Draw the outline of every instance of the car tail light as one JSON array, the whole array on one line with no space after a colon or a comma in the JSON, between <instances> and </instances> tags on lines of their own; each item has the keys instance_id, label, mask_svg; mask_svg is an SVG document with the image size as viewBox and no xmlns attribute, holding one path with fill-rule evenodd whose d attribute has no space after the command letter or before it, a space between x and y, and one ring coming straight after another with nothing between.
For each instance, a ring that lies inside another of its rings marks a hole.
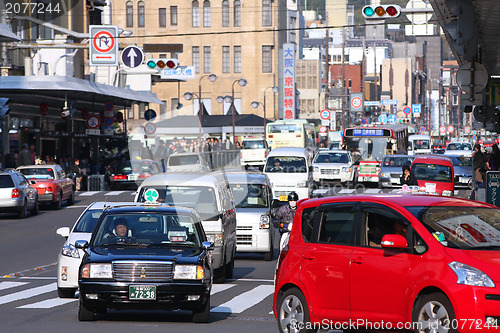
<instances>
[{"instance_id":1,"label":"car tail light","mask_svg":"<svg viewBox=\"0 0 500 333\"><path fill-rule=\"evenodd\" d=\"M45 193L53 193L53 191L52 187L48 186L50 187L48 187L45 189Z\"/></svg>"},{"instance_id":2,"label":"car tail light","mask_svg":"<svg viewBox=\"0 0 500 333\"><path fill-rule=\"evenodd\" d=\"M267 157L267 151L264 152L264 157Z\"/></svg>"},{"instance_id":3,"label":"car tail light","mask_svg":"<svg viewBox=\"0 0 500 333\"><path fill-rule=\"evenodd\" d=\"M301 137L301 134L296 134L296 137Z\"/></svg>"},{"instance_id":4,"label":"car tail light","mask_svg":"<svg viewBox=\"0 0 500 333\"><path fill-rule=\"evenodd\" d=\"M143 179L147 178L152 175L148 173L144 173L146 174L139 174L138 178Z\"/></svg>"},{"instance_id":5,"label":"car tail light","mask_svg":"<svg viewBox=\"0 0 500 333\"><path fill-rule=\"evenodd\" d=\"M123 180L127 179L127 176L125 175L114 175L113 178L115 180Z\"/></svg>"},{"instance_id":6,"label":"car tail light","mask_svg":"<svg viewBox=\"0 0 500 333\"><path fill-rule=\"evenodd\" d=\"M273 138L273 135L268 135L269 138Z\"/></svg>"},{"instance_id":7,"label":"car tail light","mask_svg":"<svg viewBox=\"0 0 500 333\"><path fill-rule=\"evenodd\" d=\"M19 189L13 189L12 191L11 198L18 198L20 197L20 193Z\"/></svg>"},{"instance_id":8,"label":"car tail light","mask_svg":"<svg viewBox=\"0 0 500 333\"><path fill-rule=\"evenodd\" d=\"M243 158L243 154L244 153L240 152L240 158Z\"/></svg>"}]
</instances>

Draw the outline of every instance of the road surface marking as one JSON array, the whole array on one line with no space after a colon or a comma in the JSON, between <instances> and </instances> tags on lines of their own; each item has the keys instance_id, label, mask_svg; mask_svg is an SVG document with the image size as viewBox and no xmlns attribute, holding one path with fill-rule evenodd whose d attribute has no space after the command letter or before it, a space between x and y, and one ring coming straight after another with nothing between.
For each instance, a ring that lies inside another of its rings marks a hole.
<instances>
[{"instance_id":1,"label":"road surface marking","mask_svg":"<svg viewBox=\"0 0 500 333\"><path fill-rule=\"evenodd\" d=\"M78 301L76 298L70 299L54 298L42 301L17 307L17 308L34 309L46 309L51 308L69 303L71 302Z\"/></svg>"},{"instance_id":2,"label":"road surface marking","mask_svg":"<svg viewBox=\"0 0 500 333\"><path fill-rule=\"evenodd\" d=\"M114 195L119 195L126 192L127 191L111 191L113 192L109 192L104 195L116 196Z\"/></svg>"},{"instance_id":3,"label":"road surface marking","mask_svg":"<svg viewBox=\"0 0 500 333\"><path fill-rule=\"evenodd\" d=\"M34 288L29 289L14 293L3 296L0 297L0 305L36 296L46 293L54 291L57 289L57 283L55 282L50 284Z\"/></svg>"},{"instance_id":4,"label":"road surface marking","mask_svg":"<svg viewBox=\"0 0 500 333\"><path fill-rule=\"evenodd\" d=\"M1 282L0 285L0 290L2 290L12 288L23 285L28 284L28 282Z\"/></svg>"},{"instance_id":5,"label":"road surface marking","mask_svg":"<svg viewBox=\"0 0 500 333\"><path fill-rule=\"evenodd\" d=\"M211 312L228 313L241 313L251 307L259 303L265 298L270 295L274 293L274 286L270 285L262 285L256 287L249 291L241 294L235 297L229 301L211 309Z\"/></svg>"},{"instance_id":6,"label":"road surface marking","mask_svg":"<svg viewBox=\"0 0 500 333\"><path fill-rule=\"evenodd\" d=\"M101 192L102 191L87 191L89 192L84 192L78 195L81 196L91 196Z\"/></svg>"},{"instance_id":7,"label":"road surface marking","mask_svg":"<svg viewBox=\"0 0 500 333\"><path fill-rule=\"evenodd\" d=\"M224 291L235 286L235 284L213 284L212 287L211 291L211 295L215 294L219 292Z\"/></svg>"}]
</instances>

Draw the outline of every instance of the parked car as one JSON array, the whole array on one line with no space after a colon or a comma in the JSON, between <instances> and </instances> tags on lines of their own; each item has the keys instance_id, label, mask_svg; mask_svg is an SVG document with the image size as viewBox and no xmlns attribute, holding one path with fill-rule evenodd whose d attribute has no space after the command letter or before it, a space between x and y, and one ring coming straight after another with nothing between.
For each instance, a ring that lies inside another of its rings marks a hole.
<instances>
[{"instance_id":1,"label":"parked car","mask_svg":"<svg viewBox=\"0 0 500 333\"><path fill-rule=\"evenodd\" d=\"M445 150L444 154L447 155L453 155L472 156L473 148L471 143L469 142L455 142L453 141L448 143Z\"/></svg>"},{"instance_id":2,"label":"parked car","mask_svg":"<svg viewBox=\"0 0 500 333\"><path fill-rule=\"evenodd\" d=\"M273 304L280 332L311 332L343 329L386 332L397 329L418 332L463 332L491 330L497 331L500 306L495 296L500 294L500 264L498 259L500 236L500 210L496 207L480 202L455 198L408 194L404 195L384 195L340 196L306 200L299 203L288 241L280 255L276 277Z\"/></svg>"},{"instance_id":3,"label":"parked car","mask_svg":"<svg viewBox=\"0 0 500 333\"><path fill-rule=\"evenodd\" d=\"M131 202L93 202L81 214L71 229L68 227L61 227L56 230L56 233L66 238L58 257L57 268L57 284L58 296L61 298L73 298L78 287L78 274L80 265L85 252L81 249L75 247L76 240L84 240L89 241L92 233L103 211L107 207L111 207L125 205L131 205Z\"/></svg>"},{"instance_id":4,"label":"parked car","mask_svg":"<svg viewBox=\"0 0 500 333\"><path fill-rule=\"evenodd\" d=\"M270 150L267 143L266 139L244 139L242 142L242 149L240 150L241 164L246 170L250 167L257 167L262 170L266 161L267 155Z\"/></svg>"},{"instance_id":5,"label":"parked car","mask_svg":"<svg viewBox=\"0 0 500 333\"><path fill-rule=\"evenodd\" d=\"M449 157L437 155L418 155L413 161L411 167L411 173L413 173L418 181L419 191L427 193L451 196L454 194L454 174L452 161Z\"/></svg>"},{"instance_id":6,"label":"parked car","mask_svg":"<svg viewBox=\"0 0 500 333\"><path fill-rule=\"evenodd\" d=\"M32 165L30 166L22 166L17 168L27 179L36 181L36 183L32 186L37 190L39 203L50 203L56 209L61 209L63 201L66 201L68 205L72 205L74 202L74 181L67 176L60 165Z\"/></svg>"},{"instance_id":7,"label":"parked car","mask_svg":"<svg viewBox=\"0 0 500 333\"><path fill-rule=\"evenodd\" d=\"M465 156L459 155L445 155L452 160L454 172L455 184L455 188L466 188L473 189L472 170L472 157Z\"/></svg>"},{"instance_id":8,"label":"parked car","mask_svg":"<svg viewBox=\"0 0 500 333\"><path fill-rule=\"evenodd\" d=\"M166 167L167 172L192 172L196 173L203 172L209 172L211 169L209 163L201 153L174 153L168 157Z\"/></svg>"},{"instance_id":9,"label":"parked car","mask_svg":"<svg viewBox=\"0 0 500 333\"><path fill-rule=\"evenodd\" d=\"M245 253L264 253L264 259L268 261L273 259L273 229L271 223L271 212L272 192L270 182L268 178L265 174L258 172L225 172L229 182L234 199L236 208L236 219L237 223L236 234L236 252Z\"/></svg>"},{"instance_id":10,"label":"parked car","mask_svg":"<svg viewBox=\"0 0 500 333\"><path fill-rule=\"evenodd\" d=\"M411 164L415 156L401 155L386 155L381 164L381 168L379 176L379 188L384 188L401 187L400 178L402 175L402 167L405 165L411 166Z\"/></svg>"},{"instance_id":11,"label":"parked car","mask_svg":"<svg viewBox=\"0 0 500 333\"><path fill-rule=\"evenodd\" d=\"M122 206L109 208L104 210L93 232L90 240L76 240L76 248L86 250L80 269L79 282L80 294L78 312L79 321L94 320L95 312L104 313L108 308L125 309L155 309L172 310L183 309L193 311L193 322L208 322L210 313L210 293L212 285L212 261L211 252L215 246L212 242L208 242L198 214L190 208L170 207L158 205Z\"/></svg>"},{"instance_id":12,"label":"parked car","mask_svg":"<svg viewBox=\"0 0 500 333\"><path fill-rule=\"evenodd\" d=\"M20 172L13 170L7 170L3 171L0 171L0 212L10 212L17 213L19 218L26 218L29 210L32 215L37 215L39 210L38 197L37 190L32 186L36 185L36 181L33 180L29 181Z\"/></svg>"},{"instance_id":13,"label":"parked car","mask_svg":"<svg viewBox=\"0 0 500 333\"><path fill-rule=\"evenodd\" d=\"M325 181L337 181L347 185L356 185L358 174L358 169L353 160L350 152L341 150L320 150L316 155L312 161L313 173L313 179L316 184L322 183Z\"/></svg>"},{"instance_id":14,"label":"parked car","mask_svg":"<svg viewBox=\"0 0 500 333\"><path fill-rule=\"evenodd\" d=\"M193 208L201 217L202 224L209 240L215 244L215 248L212 254L214 271L215 269L214 279L215 283L223 283L226 278L232 278L234 269L234 260L236 249L236 220L235 205L227 178L223 172L214 172L201 174L193 173L179 173L167 172L150 177L143 182L138 190L134 202L163 202L173 206L181 206Z\"/></svg>"},{"instance_id":15,"label":"parked car","mask_svg":"<svg viewBox=\"0 0 500 333\"><path fill-rule=\"evenodd\" d=\"M121 160L118 164L115 170L111 170L106 174L106 178L108 185L112 190L125 189L129 189L136 190L144 180L152 175L160 173L161 171L155 161L147 159L142 160Z\"/></svg>"}]
</instances>

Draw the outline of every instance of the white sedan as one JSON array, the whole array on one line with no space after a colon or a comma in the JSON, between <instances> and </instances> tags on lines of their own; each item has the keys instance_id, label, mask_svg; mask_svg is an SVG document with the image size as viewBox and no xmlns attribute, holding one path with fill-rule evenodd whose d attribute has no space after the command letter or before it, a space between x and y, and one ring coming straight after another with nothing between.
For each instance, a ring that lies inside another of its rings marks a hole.
<instances>
[{"instance_id":1,"label":"white sedan","mask_svg":"<svg viewBox=\"0 0 500 333\"><path fill-rule=\"evenodd\" d=\"M57 229L56 233L66 238L66 240L58 256L57 275L57 284L58 294L60 298L73 298L78 287L78 273L80 264L84 254L84 250L75 248L75 242L78 240L84 240L89 241L93 231L102 213L105 206L134 205L134 203L126 202L94 202L87 207L79 217L71 230L69 227L62 227Z\"/></svg>"}]
</instances>

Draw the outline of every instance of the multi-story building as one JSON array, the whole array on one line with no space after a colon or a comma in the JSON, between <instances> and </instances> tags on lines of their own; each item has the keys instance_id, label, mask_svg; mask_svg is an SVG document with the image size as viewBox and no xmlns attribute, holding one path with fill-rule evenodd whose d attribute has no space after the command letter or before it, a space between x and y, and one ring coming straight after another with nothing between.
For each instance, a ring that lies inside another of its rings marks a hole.
<instances>
[{"instance_id":1,"label":"multi-story building","mask_svg":"<svg viewBox=\"0 0 500 333\"><path fill-rule=\"evenodd\" d=\"M155 111L163 118L185 115L198 115L201 97L202 114L215 115L226 115L232 112L230 98L220 104L219 96L234 96L234 109L237 114L255 114L263 117L264 112L262 107L255 109L251 107L252 101L263 102L265 93L267 100L267 118L278 118L278 94L273 94L273 90L267 88L279 85L279 50L281 42L289 42L294 33L279 37L279 13L288 12L287 0L274 1L268 0L251 1L233 0L216 1L204 0L185 1L137 0L120 0L113 2L113 6L111 23L125 28L133 32L132 36L126 40L127 44L134 44L147 50L149 45L155 44L156 51L146 52L146 58L177 58L181 66L193 66L195 70L195 78L184 82L168 82L158 79L151 89L165 104ZM142 113L137 110L129 113L129 126L144 121ZM169 44L182 44L182 52L170 51ZM194 95L191 101L184 100L183 94L190 91ZM246 86L240 86L237 81L241 79L246 79ZM212 83L209 79L209 74L214 74L218 77Z\"/></svg>"}]
</instances>

